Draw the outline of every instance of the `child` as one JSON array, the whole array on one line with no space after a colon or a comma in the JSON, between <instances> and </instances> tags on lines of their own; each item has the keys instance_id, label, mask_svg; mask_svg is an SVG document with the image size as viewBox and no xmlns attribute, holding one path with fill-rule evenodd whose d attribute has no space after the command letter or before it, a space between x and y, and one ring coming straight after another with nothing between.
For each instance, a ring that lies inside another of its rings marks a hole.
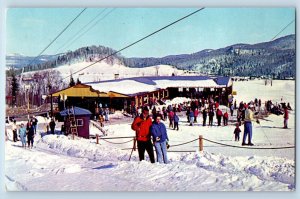
<instances>
[{"instance_id":1,"label":"child","mask_svg":"<svg viewBox=\"0 0 300 199\"><path fill-rule=\"evenodd\" d=\"M241 129L240 131L239 124L238 122L236 125L235 131L234 129L235 141L239 141L240 135Z\"/></svg>"}]
</instances>

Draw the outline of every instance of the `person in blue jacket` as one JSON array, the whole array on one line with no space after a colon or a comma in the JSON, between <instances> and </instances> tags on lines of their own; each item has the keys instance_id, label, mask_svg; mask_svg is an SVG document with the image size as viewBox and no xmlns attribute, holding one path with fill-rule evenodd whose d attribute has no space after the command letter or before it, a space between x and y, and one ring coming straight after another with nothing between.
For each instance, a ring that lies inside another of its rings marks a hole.
<instances>
[{"instance_id":1,"label":"person in blue jacket","mask_svg":"<svg viewBox=\"0 0 300 199\"><path fill-rule=\"evenodd\" d=\"M26 128L22 122L20 129L19 130L19 135L22 143L22 147L25 148L26 148Z\"/></svg>"},{"instance_id":2,"label":"person in blue jacket","mask_svg":"<svg viewBox=\"0 0 300 199\"><path fill-rule=\"evenodd\" d=\"M150 130L152 135L153 141L156 151L157 158L157 162L166 164L168 163L167 152L167 142L169 141L166 128L164 124L161 121L161 116L160 114L156 116L155 120L152 125Z\"/></svg>"}]
</instances>

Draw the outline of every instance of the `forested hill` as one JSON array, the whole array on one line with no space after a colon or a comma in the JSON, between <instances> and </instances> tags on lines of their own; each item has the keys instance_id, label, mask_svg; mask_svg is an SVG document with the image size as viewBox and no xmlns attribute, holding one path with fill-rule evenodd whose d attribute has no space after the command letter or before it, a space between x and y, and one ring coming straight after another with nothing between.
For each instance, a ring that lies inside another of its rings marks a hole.
<instances>
[{"instance_id":1,"label":"forested hill","mask_svg":"<svg viewBox=\"0 0 300 199\"><path fill-rule=\"evenodd\" d=\"M116 52L114 49L107 47L102 46L98 46L92 45L94 46L83 47L78 49L74 51L68 51L67 53L63 53L58 55L55 55L55 58L53 58L47 61L48 62L34 64L30 65L25 65L25 71L29 71L42 70L50 68L54 68L63 65L69 65L85 61L88 62L95 62L108 56L109 55L113 54ZM112 65L116 63L125 65L124 64L124 59L126 59L119 54L118 54L111 56L104 61Z\"/></svg>"},{"instance_id":2,"label":"forested hill","mask_svg":"<svg viewBox=\"0 0 300 199\"><path fill-rule=\"evenodd\" d=\"M272 41L250 45L251 44L237 44L218 49L207 49L192 54L172 55L160 58L125 58L118 53L104 60L110 64L119 64L131 67L138 67L138 68L158 65L162 64L175 66L179 69L191 70L206 74L238 76L269 76L282 79L289 77L295 78L296 69L295 35L289 35ZM52 55L44 58L43 60L29 66L26 66L33 59L19 59L17 57L7 56L7 64L23 67L26 65L25 71L43 70L44 69L57 67L61 65L72 64L85 61L88 62L94 62L116 52L114 49L102 46L90 46L80 48L74 51L70 51L59 55Z\"/></svg>"},{"instance_id":3,"label":"forested hill","mask_svg":"<svg viewBox=\"0 0 300 199\"><path fill-rule=\"evenodd\" d=\"M295 35L290 35L268 42L260 43L252 45L248 44L236 44L223 48L214 50L210 49L203 50L192 54L172 55L160 58L127 58L125 64L130 67L143 67L161 64L165 64L172 65L180 69L194 70L206 74L249 76L266 76L270 75L273 77L282 79L288 77L295 77L296 63L295 40Z\"/></svg>"}]
</instances>

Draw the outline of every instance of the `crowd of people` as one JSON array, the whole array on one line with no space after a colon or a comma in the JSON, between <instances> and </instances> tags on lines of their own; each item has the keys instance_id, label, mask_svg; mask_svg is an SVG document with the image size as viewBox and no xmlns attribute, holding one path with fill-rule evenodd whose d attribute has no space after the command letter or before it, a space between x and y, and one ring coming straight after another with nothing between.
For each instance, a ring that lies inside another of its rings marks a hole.
<instances>
[{"instance_id":1,"label":"crowd of people","mask_svg":"<svg viewBox=\"0 0 300 199\"><path fill-rule=\"evenodd\" d=\"M202 124L202 126L215 126L213 125L222 126L228 126L229 116L232 124L235 125L234 134L235 141L240 141L240 134L242 131L240 127L243 126L242 142L241 145L253 146L252 138L253 132L252 126L254 121L260 124L258 117L265 110L270 113L275 113L271 110L275 106L267 100L264 107L262 107L262 100L257 98L246 103L241 101L238 106L236 100L231 102L227 107L220 107L219 103L211 99L192 100L188 103L168 105L168 106L161 109L154 106L150 111L153 118L153 125L156 126L156 123L161 123L162 120L168 121L169 129L179 130L179 119L178 114L184 110L186 111L186 120L191 127L196 123ZM138 128L133 125L132 127L137 133L138 145L142 145L141 149L139 150L140 160L144 160L144 153L146 148L152 162L153 162L153 158L151 150L151 141L150 137L152 136L155 148L158 152L157 157L161 160L161 154L165 154L166 157L165 145L160 145L161 151L157 149L159 141L155 139L156 134L153 135L150 125L148 135L147 144L140 142L146 140L141 140L138 136L140 136ZM284 116L284 128L288 128L288 111L291 110L290 104L281 103L278 109L281 111ZM137 115L143 115L145 110L140 108L139 107ZM143 117L139 116L134 118L140 118L141 122ZM202 120L200 123L199 118L202 114ZM234 111L236 111L236 120L234 117ZM214 118L216 115L216 121L214 124ZM154 128L156 133L158 128ZM135 119L133 124L138 121ZM164 138L163 141L169 140ZM155 118L159 118L157 122ZM149 113L147 117L150 118ZM208 118L208 125L207 122L207 116Z\"/></svg>"}]
</instances>

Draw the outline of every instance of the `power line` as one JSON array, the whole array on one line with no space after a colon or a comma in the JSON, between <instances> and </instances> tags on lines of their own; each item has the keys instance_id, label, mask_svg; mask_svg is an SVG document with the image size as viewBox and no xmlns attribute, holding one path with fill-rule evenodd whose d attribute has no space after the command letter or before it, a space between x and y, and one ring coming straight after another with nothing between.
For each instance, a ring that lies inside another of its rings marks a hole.
<instances>
[{"instance_id":1,"label":"power line","mask_svg":"<svg viewBox=\"0 0 300 199\"><path fill-rule=\"evenodd\" d=\"M138 43L155 34L177 23L183 20L184 19L189 17L204 9L204 7L203 7L177 20L157 30L142 38L134 42L111 54L89 65L73 73L74 74L75 74L82 71L91 66L114 55L115 55L120 52ZM62 79L63 80L70 77L72 75L69 75Z\"/></svg>"},{"instance_id":2,"label":"power line","mask_svg":"<svg viewBox=\"0 0 300 199\"><path fill-rule=\"evenodd\" d=\"M29 66L36 61L37 58L44 52L58 39L61 34L62 36L62 32L63 34L75 20L88 8L84 8L69 24L51 41L36 57L27 65ZM25 66L24 68L23 66L21 75L22 77L22 74L24 71Z\"/></svg>"},{"instance_id":3,"label":"power line","mask_svg":"<svg viewBox=\"0 0 300 199\"><path fill-rule=\"evenodd\" d=\"M281 33L290 25L296 20L292 20L291 22L282 29L281 29L279 33L274 36L271 40L272 41Z\"/></svg>"},{"instance_id":4,"label":"power line","mask_svg":"<svg viewBox=\"0 0 300 199\"><path fill-rule=\"evenodd\" d=\"M102 10L90 21L77 32L71 37L74 38L70 40L66 40L68 41L64 43L61 47L56 50L56 53L60 50L73 44L73 42L79 38L78 36L81 31L82 31L95 20L104 13L107 9L108 8L106 8Z\"/></svg>"},{"instance_id":5,"label":"power line","mask_svg":"<svg viewBox=\"0 0 300 199\"><path fill-rule=\"evenodd\" d=\"M70 46L71 45L81 37L89 31L94 27L95 27L95 25L104 19L117 8L114 8L107 13L101 18L97 21L89 28L84 32L72 41L72 43L67 46Z\"/></svg>"}]
</instances>

